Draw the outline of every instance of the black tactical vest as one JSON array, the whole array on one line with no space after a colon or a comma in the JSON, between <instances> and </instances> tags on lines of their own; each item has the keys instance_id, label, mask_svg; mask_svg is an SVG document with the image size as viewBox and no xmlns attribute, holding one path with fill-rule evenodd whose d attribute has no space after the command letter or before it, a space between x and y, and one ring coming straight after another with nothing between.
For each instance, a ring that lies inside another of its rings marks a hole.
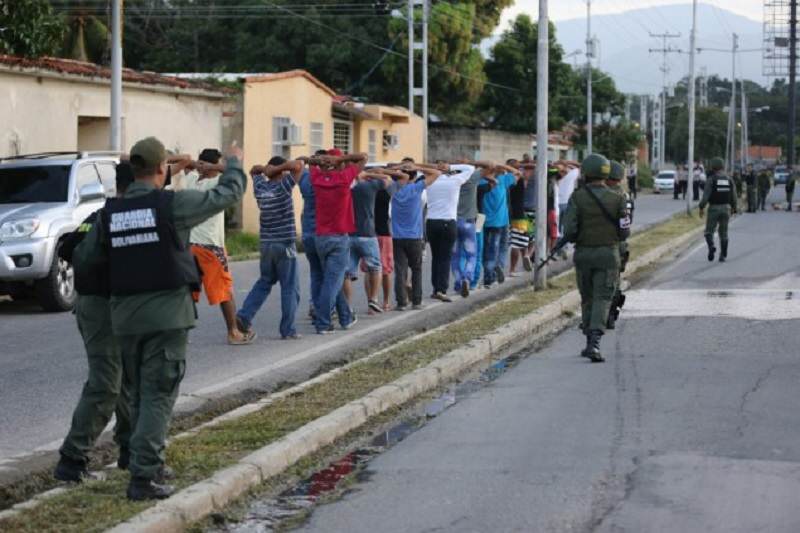
<instances>
[{"instance_id":1,"label":"black tactical vest","mask_svg":"<svg viewBox=\"0 0 800 533\"><path fill-rule=\"evenodd\" d=\"M109 199L103 212L103 220L109 253L109 274L111 294L125 295L181 288L187 286L196 287L199 282L199 274L194 257L178 237L173 223L172 210L173 192L156 190L148 194L133 198L121 198Z\"/></svg>"},{"instance_id":2,"label":"black tactical vest","mask_svg":"<svg viewBox=\"0 0 800 533\"><path fill-rule=\"evenodd\" d=\"M711 183L712 190L709 199L709 203L712 205L730 205L733 192L733 183L731 179L723 175L713 176Z\"/></svg>"},{"instance_id":3,"label":"black tactical vest","mask_svg":"<svg viewBox=\"0 0 800 533\"><path fill-rule=\"evenodd\" d=\"M110 292L109 285L108 264L102 264L89 268L76 268L74 273L75 291L81 295L108 296ZM73 250L80 244L91 229L93 225L97 223L99 212L97 211L88 216L76 230L66 236L58 250L59 257L72 264Z\"/></svg>"}]
</instances>

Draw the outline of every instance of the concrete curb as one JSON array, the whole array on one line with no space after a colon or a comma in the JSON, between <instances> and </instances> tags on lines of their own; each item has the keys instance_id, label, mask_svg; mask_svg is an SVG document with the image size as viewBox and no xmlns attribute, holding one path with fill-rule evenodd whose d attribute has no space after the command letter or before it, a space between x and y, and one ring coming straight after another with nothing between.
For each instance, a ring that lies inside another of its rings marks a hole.
<instances>
[{"instance_id":1,"label":"concrete curb","mask_svg":"<svg viewBox=\"0 0 800 533\"><path fill-rule=\"evenodd\" d=\"M405 404L414 398L454 379L473 366L499 353L504 349L541 331L566 313L578 309L580 304L579 292L573 290L547 305L455 350L425 366L373 391L364 397L347 404L241 459L237 464L220 471L208 479L182 490L173 496L110 530L115 533L183 531L187 526L219 510L265 480L280 473L303 457L314 453L365 424L369 419L391 408ZM649 266L670 253L679 252L702 231L701 227L658 247L631 262L628 269L629 274Z\"/></svg>"}]
</instances>

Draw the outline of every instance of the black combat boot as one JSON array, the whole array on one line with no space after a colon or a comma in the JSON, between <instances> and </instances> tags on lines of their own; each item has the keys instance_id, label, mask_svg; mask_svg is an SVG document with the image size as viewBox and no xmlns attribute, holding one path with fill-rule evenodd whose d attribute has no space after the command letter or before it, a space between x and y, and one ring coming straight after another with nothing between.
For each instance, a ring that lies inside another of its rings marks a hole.
<instances>
[{"instance_id":1,"label":"black combat boot","mask_svg":"<svg viewBox=\"0 0 800 533\"><path fill-rule=\"evenodd\" d=\"M599 330L591 330L588 337L587 356L593 363L605 362L605 359L600 351L600 339L604 333Z\"/></svg>"},{"instance_id":2,"label":"black combat boot","mask_svg":"<svg viewBox=\"0 0 800 533\"><path fill-rule=\"evenodd\" d=\"M165 499L171 496L175 491L174 486L159 484L152 480L146 478L132 477L127 490L127 499L135 501L158 499Z\"/></svg>"},{"instance_id":3,"label":"black combat boot","mask_svg":"<svg viewBox=\"0 0 800 533\"><path fill-rule=\"evenodd\" d=\"M120 447L119 454L117 462L117 467L121 470L127 470L130 460L130 453L129 448L125 447Z\"/></svg>"},{"instance_id":4,"label":"black combat boot","mask_svg":"<svg viewBox=\"0 0 800 533\"><path fill-rule=\"evenodd\" d=\"M708 247L708 261L713 261L715 256L716 249L714 245L714 240L713 235L707 235L705 236Z\"/></svg>"},{"instance_id":5,"label":"black combat boot","mask_svg":"<svg viewBox=\"0 0 800 533\"><path fill-rule=\"evenodd\" d=\"M725 262L727 257L728 245L728 241L726 240L722 240L721 243L721 249L719 258L719 262Z\"/></svg>"},{"instance_id":6,"label":"black combat boot","mask_svg":"<svg viewBox=\"0 0 800 533\"><path fill-rule=\"evenodd\" d=\"M77 461L62 454L53 474L54 478L60 481L79 483L90 477L86 461Z\"/></svg>"},{"instance_id":7,"label":"black combat boot","mask_svg":"<svg viewBox=\"0 0 800 533\"><path fill-rule=\"evenodd\" d=\"M587 330L583 328L583 324L581 324L582 328L581 328L585 335L586 339L586 344L585 348L581 351L580 356L586 358L591 358L589 354L591 350L591 338L590 334Z\"/></svg>"}]
</instances>

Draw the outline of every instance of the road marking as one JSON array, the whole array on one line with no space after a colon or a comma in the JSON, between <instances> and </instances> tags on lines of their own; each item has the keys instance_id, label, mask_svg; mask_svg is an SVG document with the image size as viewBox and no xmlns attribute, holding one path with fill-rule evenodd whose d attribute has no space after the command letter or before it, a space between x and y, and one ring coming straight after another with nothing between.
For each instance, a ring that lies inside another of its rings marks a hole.
<instances>
[{"instance_id":1,"label":"road marking","mask_svg":"<svg viewBox=\"0 0 800 533\"><path fill-rule=\"evenodd\" d=\"M800 289L723 289L701 290L681 289L677 290L636 290L627 292L626 304L623 312L627 318L644 317L674 317L701 316L743 318L753 320L781 320L800 319Z\"/></svg>"}]
</instances>

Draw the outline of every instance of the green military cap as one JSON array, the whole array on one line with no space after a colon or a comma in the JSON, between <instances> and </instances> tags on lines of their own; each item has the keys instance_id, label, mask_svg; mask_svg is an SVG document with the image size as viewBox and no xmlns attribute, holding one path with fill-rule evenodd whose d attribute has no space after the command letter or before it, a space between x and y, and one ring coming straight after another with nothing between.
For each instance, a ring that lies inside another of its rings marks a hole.
<instances>
[{"instance_id":1,"label":"green military cap","mask_svg":"<svg viewBox=\"0 0 800 533\"><path fill-rule=\"evenodd\" d=\"M610 161L610 172L608 178L610 180L618 181L622 180L625 176L625 170L624 166L620 163L616 161Z\"/></svg>"},{"instance_id":2,"label":"green military cap","mask_svg":"<svg viewBox=\"0 0 800 533\"><path fill-rule=\"evenodd\" d=\"M130 155L130 161L132 166L142 169L155 169L167 159L167 153L165 147L159 140L154 137L148 137L139 141L131 148Z\"/></svg>"},{"instance_id":3,"label":"green military cap","mask_svg":"<svg viewBox=\"0 0 800 533\"><path fill-rule=\"evenodd\" d=\"M604 156L600 154L591 154L583 160L581 167L581 173L587 180L592 179L607 179L611 170L611 165L608 159Z\"/></svg>"},{"instance_id":4,"label":"green military cap","mask_svg":"<svg viewBox=\"0 0 800 533\"><path fill-rule=\"evenodd\" d=\"M716 157L711 159L710 163L710 167L712 171L716 171L721 170L724 168L724 162L721 157Z\"/></svg>"}]
</instances>

